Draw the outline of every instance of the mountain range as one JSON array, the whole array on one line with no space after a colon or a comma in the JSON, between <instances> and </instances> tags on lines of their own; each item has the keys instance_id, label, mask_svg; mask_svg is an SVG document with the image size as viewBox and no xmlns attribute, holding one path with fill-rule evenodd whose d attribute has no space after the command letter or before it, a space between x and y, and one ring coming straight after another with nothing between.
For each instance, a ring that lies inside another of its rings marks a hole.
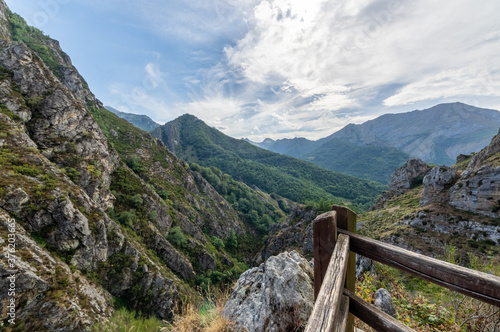
<instances>
[{"instance_id":1,"label":"mountain range","mask_svg":"<svg viewBox=\"0 0 500 332\"><path fill-rule=\"evenodd\" d=\"M402 165L408 158L419 158L431 164L450 165L454 164L457 156L478 151L485 147L497 132L500 125L500 112L495 110L479 108L461 103L450 103L435 106L429 109L395 114L387 114L358 125L351 124L327 137L314 141L301 138L275 140L267 139L260 143L252 143L269 150L310 161L324 168L385 183L389 182L390 175L394 169Z\"/></svg>"},{"instance_id":2,"label":"mountain range","mask_svg":"<svg viewBox=\"0 0 500 332\"><path fill-rule=\"evenodd\" d=\"M192 115L186 114L154 130L152 134L165 143L167 147L179 157L192 163L196 163L206 167L214 166L236 179L240 180L249 185L269 193L275 193L297 202L305 203L309 201L332 200L345 203L349 203L362 209L366 209L383 188L380 184L323 169L309 162L272 152L255 146L243 140L234 139L207 125L201 120Z\"/></svg>"},{"instance_id":3,"label":"mountain range","mask_svg":"<svg viewBox=\"0 0 500 332\"><path fill-rule=\"evenodd\" d=\"M114 331L138 316L156 317L159 324L174 321L183 307L195 306L197 301L214 288L230 286L260 256L268 234L274 248L283 248L280 243L311 248L310 237L298 243L295 228L284 234L282 227L294 226L312 231L312 223L301 219L314 220L318 206L329 211L332 203L341 203L365 211L386 187L378 183L323 169L313 163L272 152L227 136L191 115L185 115L153 130L154 135L131 125L138 117L123 119L105 108L56 41L26 23L24 19L10 11L4 1L0 0L0 245L0 284L3 291L13 284L11 276L15 274L15 292L0 295L0 327L7 331ZM500 204L500 134L482 151L461 161L454 167L426 167L427 173L416 176L407 166L395 173L415 176L406 180L410 191L397 201L389 201L381 212L373 211L364 227L396 243L399 237L426 244L441 243L433 240L434 233L439 231L450 237L465 234L457 243L468 250L477 249L487 255L498 255ZM329 138L366 148L372 143L367 134L352 142L344 137ZM448 215L437 209L438 204L450 210ZM280 234L291 235L287 241L280 241ZM293 307L287 313L297 318ZM499 128L494 116L490 121ZM421 242L420 233L428 234Z\"/></svg>"}]
</instances>

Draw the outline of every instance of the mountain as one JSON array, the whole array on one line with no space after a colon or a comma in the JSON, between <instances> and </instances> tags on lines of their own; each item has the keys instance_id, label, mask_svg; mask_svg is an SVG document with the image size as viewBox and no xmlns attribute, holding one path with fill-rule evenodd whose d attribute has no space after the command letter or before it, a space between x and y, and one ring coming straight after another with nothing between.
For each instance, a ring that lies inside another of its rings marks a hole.
<instances>
[{"instance_id":1,"label":"mountain","mask_svg":"<svg viewBox=\"0 0 500 332\"><path fill-rule=\"evenodd\" d=\"M461 154L467 154L478 151L487 146L491 139L497 132L500 125L500 112L495 110L479 108L461 103L451 103L438 105L428 109L396 114L386 114L375 119L359 125L350 125L324 139L328 140L334 138L346 140L357 145L380 144L396 148L414 157L419 158L429 163L451 165L455 162L456 157Z\"/></svg>"},{"instance_id":2,"label":"mountain","mask_svg":"<svg viewBox=\"0 0 500 332\"><path fill-rule=\"evenodd\" d=\"M9 322L8 310L0 312L1 329L29 331L89 331L97 324L109 321L117 307L170 321L183 300L198 296L197 289L230 282L246 269L245 260L255 254L267 227L285 217L281 207L286 208L291 202L281 197L266 195L240 183L214 168L193 170L169 151L162 142L105 109L55 40L48 37L8 9L4 1L0 0L0 153L0 219L2 239L8 239L15 235L15 253L11 251L0 260L0 283L7 285L7 276L16 273L16 292L0 298L0 307L5 308L14 303L16 315L15 325ZM3 253L9 252L9 242L0 240ZM218 186L219 193L210 182Z\"/></svg>"},{"instance_id":3,"label":"mountain","mask_svg":"<svg viewBox=\"0 0 500 332\"><path fill-rule=\"evenodd\" d=\"M150 118L148 116L122 112L114 108L109 106L104 106L107 110L117 115L117 116L126 120L135 126L147 132L150 132L161 125L157 123Z\"/></svg>"},{"instance_id":4,"label":"mountain","mask_svg":"<svg viewBox=\"0 0 500 332\"><path fill-rule=\"evenodd\" d=\"M383 183L388 183L393 170L412 157L422 159L429 163L451 165L459 154L467 154L482 149L495 134L500 124L500 111L479 108L460 103L438 105L429 109L395 114L388 114L359 125L350 124L334 134L316 141L300 138L276 140L267 139L255 145L271 151L310 161L324 168Z\"/></svg>"},{"instance_id":5,"label":"mountain","mask_svg":"<svg viewBox=\"0 0 500 332\"><path fill-rule=\"evenodd\" d=\"M251 187L255 186L268 193L274 193L297 202L328 200L335 200L339 202L349 202L360 208L366 208L373 203L375 197L380 193L383 186L379 184L323 169L311 163L275 153L255 146L245 141L232 138L209 126L194 116L186 114L154 130L152 134L161 140L178 156L192 163L196 163L206 167L214 166L233 177L246 183Z\"/></svg>"}]
</instances>

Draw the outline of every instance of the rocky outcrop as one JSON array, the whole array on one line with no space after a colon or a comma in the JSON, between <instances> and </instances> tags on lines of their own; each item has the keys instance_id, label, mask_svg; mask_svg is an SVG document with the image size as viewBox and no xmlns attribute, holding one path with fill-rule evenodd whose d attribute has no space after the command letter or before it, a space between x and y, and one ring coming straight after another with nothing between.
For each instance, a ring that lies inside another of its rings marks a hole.
<instances>
[{"instance_id":1,"label":"rocky outcrop","mask_svg":"<svg viewBox=\"0 0 500 332\"><path fill-rule=\"evenodd\" d=\"M313 251L313 231L312 222L317 214L316 208L307 208L301 205L295 205L292 209L287 218L286 222L274 225L270 230L269 235L261 252L255 257L254 261L259 264L266 260L273 255L277 255L285 251L294 249L300 251L305 257L312 257Z\"/></svg>"},{"instance_id":2,"label":"rocky outcrop","mask_svg":"<svg viewBox=\"0 0 500 332\"><path fill-rule=\"evenodd\" d=\"M491 217L496 217L500 216L500 133L492 139L488 146L474 156L470 162L468 167L462 175L460 179L451 190L449 204L458 209L472 212Z\"/></svg>"},{"instance_id":3,"label":"rocky outcrop","mask_svg":"<svg viewBox=\"0 0 500 332\"><path fill-rule=\"evenodd\" d=\"M495 218L500 216L500 166L495 168L491 166L484 166L476 171L466 171L458 182L451 190L449 204L458 209L468 211Z\"/></svg>"},{"instance_id":4,"label":"rocky outcrop","mask_svg":"<svg viewBox=\"0 0 500 332\"><path fill-rule=\"evenodd\" d=\"M394 192L401 193L421 183L424 177L431 168L423 161L419 159L410 159L401 167L395 170L391 176L391 180L389 186L389 190Z\"/></svg>"},{"instance_id":5,"label":"rocky outcrop","mask_svg":"<svg viewBox=\"0 0 500 332\"><path fill-rule=\"evenodd\" d=\"M313 269L307 260L294 251L271 257L258 267L249 270L241 275L231 296L224 308L223 315L230 320L235 322L238 331L248 331L253 332L262 331L299 331L307 321L313 307Z\"/></svg>"},{"instance_id":6,"label":"rocky outcrop","mask_svg":"<svg viewBox=\"0 0 500 332\"><path fill-rule=\"evenodd\" d=\"M424 189L420 201L420 206L425 206L434 203L445 204L449 199L449 190L457 179L457 172L450 167L446 166L442 166L438 167L434 167L423 179Z\"/></svg>"},{"instance_id":7,"label":"rocky outcrop","mask_svg":"<svg viewBox=\"0 0 500 332\"><path fill-rule=\"evenodd\" d=\"M0 37L1 39L10 40L10 32L8 28L8 15L10 11L4 1L0 1Z\"/></svg>"},{"instance_id":8,"label":"rocky outcrop","mask_svg":"<svg viewBox=\"0 0 500 332\"><path fill-rule=\"evenodd\" d=\"M118 161L118 155L109 147L105 137L88 111L84 102L76 99L72 93L62 84L57 79L38 56L26 48L23 44L11 43L0 40L0 65L13 73L12 82L19 91L27 97L26 101L28 108L23 103L17 104L19 100L15 90L4 80L4 94L0 95L0 99L11 99L11 103L6 104L9 110L23 119L32 139L46 157L62 167L73 167L80 175L75 181L104 211L112 206L114 197L109 190L111 175ZM22 113L17 114L20 109Z\"/></svg>"},{"instance_id":9,"label":"rocky outcrop","mask_svg":"<svg viewBox=\"0 0 500 332\"><path fill-rule=\"evenodd\" d=\"M88 282L86 278L78 271L71 270L68 265L56 258L41 245L34 241L18 221L10 216L5 210L0 209L0 244L2 252L0 256L0 288L3 290L0 295L0 316L2 320L13 318L7 314L11 311L9 306L13 300L16 309L15 322L12 326L23 326L24 331L83 331L98 322L103 322L112 314L111 295L100 288ZM12 239L11 243L16 245L9 247L8 239ZM13 289L13 295L9 296L8 289ZM11 238L8 234L15 235Z\"/></svg>"},{"instance_id":10,"label":"rocky outcrop","mask_svg":"<svg viewBox=\"0 0 500 332\"><path fill-rule=\"evenodd\" d=\"M430 171L431 167L423 161L419 159L410 159L402 166L394 171L391 176L391 180L389 186L389 190L384 192L377 200L375 204L371 207L371 211L382 208L387 201L392 198L400 195L406 192L412 188L421 184L426 174Z\"/></svg>"}]
</instances>

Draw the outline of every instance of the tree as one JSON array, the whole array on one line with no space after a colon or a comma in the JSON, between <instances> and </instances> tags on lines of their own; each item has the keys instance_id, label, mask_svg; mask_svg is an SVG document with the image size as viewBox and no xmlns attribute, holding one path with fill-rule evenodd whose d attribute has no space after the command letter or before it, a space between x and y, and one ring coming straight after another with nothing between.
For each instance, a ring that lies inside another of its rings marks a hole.
<instances>
[{"instance_id":1,"label":"tree","mask_svg":"<svg viewBox=\"0 0 500 332\"><path fill-rule=\"evenodd\" d=\"M231 228L230 234L226 241L226 246L227 248L232 250L236 250L238 246L238 240L236 235L233 228L232 230Z\"/></svg>"}]
</instances>

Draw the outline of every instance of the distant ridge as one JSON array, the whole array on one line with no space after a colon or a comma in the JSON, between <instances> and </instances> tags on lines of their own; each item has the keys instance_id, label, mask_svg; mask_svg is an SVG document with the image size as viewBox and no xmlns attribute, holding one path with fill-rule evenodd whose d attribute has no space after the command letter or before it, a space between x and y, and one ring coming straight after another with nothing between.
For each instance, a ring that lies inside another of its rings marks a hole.
<instances>
[{"instance_id":1,"label":"distant ridge","mask_svg":"<svg viewBox=\"0 0 500 332\"><path fill-rule=\"evenodd\" d=\"M364 209L368 208L374 198L380 194L383 186L377 183L330 171L319 167L309 162L278 154L255 146L244 140L231 138L214 128L208 126L201 120L192 115L186 114L154 130L152 134L164 142L170 150L180 157L192 163L196 163L206 167L214 166L235 178L244 182L251 187L255 186L268 193L274 193L300 203L324 200L335 200L339 202L350 203L359 208Z\"/></svg>"},{"instance_id":2,"label":"distant ridge","mask_svg":"<svg viewBox=\"0 0 500 332\"><path fill-rule=\"evenodd\" d=\"M300 138L277 140L266 139L263 143L254 143L271 151L288 155L307 160L325 168L388 184L392 170L403 164L410 157L420 158L428 163L450 165L454 164L457 156L479 151L488 144L500 126L500 112L495 110L479 108L458 102L438 105L428 109L395 114L387 114L358 125L350 124L334 134L316 141Z\"/></svg>"},{"instance_id":3,"label":"distant ridge","mask_svg":"<svg viewBox=\"0 0 500 332\"><path fill-rule=\"evenodd\" d=\"M114 108L109 106L105 106L106 109L117 115L117 116L126 120L136 127L145 131L150 132L161 125L157 123L152 120L152 119L145 115L141 115L130 113L122 112Z\"/></svg>"}]
</instances>

